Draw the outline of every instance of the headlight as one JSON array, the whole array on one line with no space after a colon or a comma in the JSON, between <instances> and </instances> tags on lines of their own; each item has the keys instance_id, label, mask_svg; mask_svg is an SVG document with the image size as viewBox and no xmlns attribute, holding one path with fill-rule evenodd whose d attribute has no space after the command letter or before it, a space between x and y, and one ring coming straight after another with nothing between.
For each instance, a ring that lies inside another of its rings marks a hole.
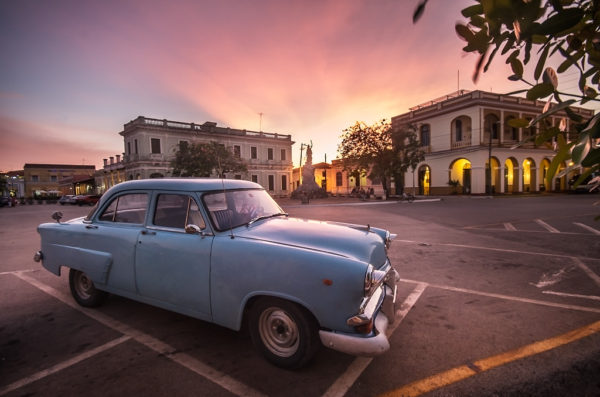
<instances>
[{"instance_id":1,"label":"headlight","mask_svg":"<svg viewBox=\"0 0 600 397\"><path fill-rule=\"evenodd\" d=\"M388 231L386 231L385 244L386 249L390 249L389 248L393 239L394 239L398 236L396 234L392 234Z\"/></svg>"},{"instance_id":2,"label":"headlight","mask_svg":"<svg viewBox=\"0 0 600 397\"><path fill-rule=\"evenodd\" d=\"M383 282L387 274L387 272L379 270L375 270L373 266L369 264L365 275L364 290L364 296L368 296L372 294L372 292L380 286Z\"/></svg>"}]
</instances>

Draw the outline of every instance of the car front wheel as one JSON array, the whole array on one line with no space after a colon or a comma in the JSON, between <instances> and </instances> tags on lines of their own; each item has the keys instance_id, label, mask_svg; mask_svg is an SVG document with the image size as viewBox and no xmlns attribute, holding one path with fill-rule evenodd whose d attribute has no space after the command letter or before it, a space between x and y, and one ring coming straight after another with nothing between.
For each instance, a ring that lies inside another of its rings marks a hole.
<instances>
[{"instance_id":1,"label":"car front wheel","mask_svg":"<svg viewBox=\"0 0 600 397\"><path fill-rule=\"evenodd\" d=\"M253 343L265 358L276 366L289 369L300 368L309 362L320 348L320 340L318 334L318 324L312 315L304 308L292 302L274 298L262 298L252 306L249 321L250 331Z\"/></svg>"},{"instance_id":2,"label":"car front wheel","mask_svg":"<svg viewBox=\"0 0 600 397\"><path fill-rule=\"evenodd\" d=\"M70 289L73 296L77 303L85 307L96 307L101 305L108 295L105 291L97 290L91 279L84 273L78 270L70 269L69 278Z\"/></svg>"}]
</instances>

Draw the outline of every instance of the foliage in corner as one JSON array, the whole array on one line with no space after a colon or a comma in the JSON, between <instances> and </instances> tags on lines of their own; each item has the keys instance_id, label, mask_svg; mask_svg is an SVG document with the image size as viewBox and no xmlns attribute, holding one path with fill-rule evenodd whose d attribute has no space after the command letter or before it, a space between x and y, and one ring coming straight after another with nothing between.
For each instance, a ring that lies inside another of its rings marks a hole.
<instances>
[{"instance_id":1,"label":"foliage in corner","mask_svg":"<svg viewBox=\"0 0 600 397\"><path fill-rule=\"evenodd\" d=\"M395 181L397 189L401 192L404 186L403 175L410 167L414 171L415 167L424 159L424 152L420 149L416 133L416 128L412 126L406 126L397 130L393 130L390 123L384 119L370 126L362 122L358 122L343 131L342 140L338 147L338 152L343 160L344 169L348 170L356 175L363 175L369 172L368 177L373 180L380 180L387 196L389 193L389 185L392 179Z\"/></svg>"},{"instance_id":2,"label":"foliage in corner","mask_svg":"<svg viewBox=\"0 0 600 397\"><path fill-rule=\"evenodd\" d=\"M529 100L548 100L547 105L541 115L530 121L516 119L514 127L537 127L536 143L541 144L551 140L556 143L556 154L547 173L547 185L555 177L561 177L573 170L581 167L584 171L575 183L575 187L592 175L600 173L600 113L586 119L569 107L576 103L584 104L590 101L598 101L597 95L600 82L600 2L596 0L476 0L474 4L462 10L462 16L467 19L467 23L456 23L455 31L466 43L463 51L478 54L478 59L473 76L475 83L482 72L486 72L497 55L505 56L513 74L507 78L512 81L521 81L529 85L529 89L512 93L525 93ZM557 91L559 76L568 71L574 71L578 76L579 94L573 95ZM571 121L572 137L566 132L566 122L562 128L548 124L548 116L561 110L565 111ZM525 79L523 67L535 58L535 64L532 83ZM417 22L423 13L427 0L422 0L415 10L412 21ZM562 61L556 70L545 65L551 56L558 56ZM561 164L573 162L571 166L559 172ZM600 175L592 179L600 189Z\"/></svg>"},{"instance_id":3,"label":"foliage in corner","mask_svg":"<svg viewBox=\"0 0 600 397\"><path fill-rule=\"evenodd\" d=\"M173 169L172 174L177 177L209 177L214 174L224 178L226 173L247 172L247 166L240 157L237 156L223 145L216 142L189 144L183 140L178 146L175 156L170 165Z\"/></svg>"}]
</instances>

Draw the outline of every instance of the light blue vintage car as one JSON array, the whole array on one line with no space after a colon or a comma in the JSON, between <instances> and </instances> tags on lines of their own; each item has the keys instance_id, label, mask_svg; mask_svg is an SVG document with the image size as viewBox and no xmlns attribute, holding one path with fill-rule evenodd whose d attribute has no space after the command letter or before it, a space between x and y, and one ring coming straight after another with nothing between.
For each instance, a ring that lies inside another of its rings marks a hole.
<instances>
[{"instance_id":1,"label":"light blue vintage car","mask_svg":"<svg viewBox=\"0 0 600 397\"><path fill-rule=\"evenodd\" d=\"M33 257L52 273L59 275L63 266L70 269L69 278L72 295L79 304L90 307L99 305L111 293L180 313L237 330L247 321L254 345L270 361L279 367L296 368L306 365L321 345L350 354L370 356L381 354L390 348L385 331L394 318L397 275L386 254L392 237L388 231L371 227L290 218L260 185L248 181L211 179L151 179L125 182L115 186L106 193L87 217L61 222L61 213L52 215L57 222L40 224L41 248Z\"/></svg>"}]
</instances>

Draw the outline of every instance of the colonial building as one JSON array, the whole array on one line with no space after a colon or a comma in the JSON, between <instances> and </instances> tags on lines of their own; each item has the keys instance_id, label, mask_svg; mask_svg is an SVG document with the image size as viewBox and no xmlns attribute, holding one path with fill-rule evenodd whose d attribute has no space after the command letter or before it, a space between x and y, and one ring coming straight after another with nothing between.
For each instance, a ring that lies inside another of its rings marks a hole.
<instances>
[{"instance_id":1,"label":"colonial building","mask_svg":"<svg viewBox=\"0 0 600 397\"><path fill-rule=\"evenodd\" d=\"M555 178L550 186L546 186L545 177L555 152L546 145L537 146L531 141L514 149L516 144L536 135L535 128L514 128L509 125L510 119L519 118L531 120L542 113L545 102L528 100L524 98L481 91L468 91L463 90L412 108L408 112L392 118L392 127L397 129L411 123L417 127L421 147L426 152L425 161L419 164L414 175L410 172L405 175L406 186L410 192L414 180L414 194L446 194L454 192L469 194L533 192L567 190L570 175ZM565 111L553 114L549 119L552 126L559 126L570 134L574 134ZM593 116L593 111L581 108L570 108L575 112L587 118ZM562 164L563 169L569 165Z\"/></svg>"},{"instance_id":2,"label":"colonial building","mask_svg":"<svg viewBox=\"0 0 600 397\"><path fill-rule=\"evenodd\" d=\"M60 196L66 194L71 194L75 195L84 194L90 194L94 192L94 180L93 176L95 171L95 165L75 165L53 164L24 164L24 176L25 198L34 198L50 196Z\"/></svg>"},{"instance_id":3,"label":"colonial building","mask_svg":"<svg viewBox=\"0 0 600 397\"><path fill-rule=\"evenodd\" d=\"M218 126L213 121L200 124L153 119L140 116L125 125L120 133L124 138L125 151L123 160L126 179L141 179L172 176L170 164L181 142L198 143L216 141L231 149L234 154L240 157L246 162L248 169L247 174L225 175L229 178L247 179L259 183L273 195L289 195L292 189L292 162L291 153L293 142L290 135L234 129Z\"/></svg>"},{"instance_id":4,"label":"colonial building","mask_svg":"<svg viewBox=\"0 0 600 397\"><path fill-rule=\"evenodd\" d=\"M103 168L95 172L96 193L102 194L111 187L126 180L125 166L120 154L103 159Z\"/></svg>"}]
</instances>

